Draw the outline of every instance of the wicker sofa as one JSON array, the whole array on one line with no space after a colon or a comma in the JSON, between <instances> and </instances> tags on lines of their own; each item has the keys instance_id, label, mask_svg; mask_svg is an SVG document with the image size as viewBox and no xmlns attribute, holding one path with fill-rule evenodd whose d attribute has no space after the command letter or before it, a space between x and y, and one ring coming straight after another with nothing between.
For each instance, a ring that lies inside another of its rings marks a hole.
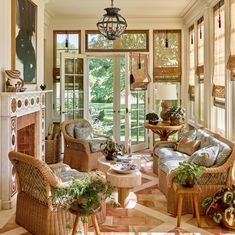
<instances>
[{"instance_id":1,"label":"wicker sofa","mask_svg":"<svg viewBox=\"0 0 235 235\"><path fill-rule=\"evenodd\" d=\"M189 138L196 139L200 140L200 149L210 146L219 146L219 151L214 164L210 167L206 168L206 171L200 179L199 178L198 184L200 185L201 191L199 198L199 203L206 196L214 193L222 187L230 186L232 183L232 170L235 158L235 145L231 142L217 134L208 131L206 130L199 129L190 131L185 134ZM176 150L177 141L160 141L154 146L153 155L153 170L159 177L159 187L160 191L164 193L167 199L167 211L172 214L176 216L177 202L177 198L173 188L174 177L175 175L175 170L178 166L180 161L181 162L189 159L189 156L186 154ZM188 197L185 197L183 205L183 213L191 213L192 208ZM202 209L199 213L203 214Z\"/></svg>"},{"instance_id":2,"label":"wicker sofa","mask_svg":"<svg viewBox=\"0 0 235 235\"><path fill-rule=\"evenodd\" d=\"M100 149L100 144L106 142L107 138L112 138L110 137L99 134L93 133L92 126L87 120L83 119L78 119L74 120L68 120L64 121L61 125L61 129L63 134L64 140L64 158L63 162L68 165L72 168L81 171L89 171L93 170L97 168L97 162L98 158L102 156L101 147Z\"/></svg>"},{"instance_id":3,"label":"wicker sofa","mask_svg":"<svg viewBox=\"0 0 235 235\"><path fill-rule=\"evenodd\" d=\"M84 176L84 173L79 172L70 168L67 164L59 163L48 166L46 163L26 154L11 151L9 154L9 158L13 165L16 173L18 194L17 193L16 216L16 223L20 225L32 233L38 235L48 235L69 234L67 227L68 224L73 225L76 216L58 206L58 204L53 192L55 188L65 187L68 183L71 177L80 178ZM105 221L106 211L105 203L102 203L101 211L97 214L97 218L100 224Z\"/></svg>"}]
</instances>

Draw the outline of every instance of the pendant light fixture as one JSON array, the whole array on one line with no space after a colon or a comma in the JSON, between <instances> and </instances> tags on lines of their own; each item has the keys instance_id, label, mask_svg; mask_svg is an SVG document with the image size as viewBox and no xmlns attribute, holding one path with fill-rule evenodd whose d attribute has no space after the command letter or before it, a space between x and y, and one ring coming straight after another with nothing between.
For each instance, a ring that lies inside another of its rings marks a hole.
<instances>
[{"instance_id":1,"label":"pendant light fixture","mask_svg":"<svg viewBox=\"0 0 235 235\"><path fill-rule=\"evenodd\" d=\"M109 8L105 8L106 14L104 14L102 19L97 23L97 27L100 33L105 36L108 40L116 40L120 35L124 33L124 32L127 27L127 23L125 19L118 13L120 10L120 8L117 8L113 6L113 0L111 0L111 7Z\"/></svg>"},{"instance_id":2,"label":"pendant light fixture","mask_svg":"<svg viewBox=\"0 0 235 235\"><path fill-rule=\"evenodd\" d=\"M66 33L66 38L65 43L65 47L68 51L69 43L69 36L67 31Z\"/></svg>"}]
</instances>

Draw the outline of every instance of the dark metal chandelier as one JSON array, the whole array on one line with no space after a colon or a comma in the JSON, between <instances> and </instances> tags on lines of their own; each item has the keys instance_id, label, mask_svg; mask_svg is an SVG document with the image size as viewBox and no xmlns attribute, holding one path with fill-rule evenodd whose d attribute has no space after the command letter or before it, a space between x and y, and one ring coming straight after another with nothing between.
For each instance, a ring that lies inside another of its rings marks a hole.
<instances>
[{"instance_id":1,"label":"dark metal chandelier","mask_svg":"<svg viewBox=\"0 0 235 235\"><path fill-rule=\"evenodd\" d=\"M107 8L103 9L106 10L106 14L104 14L102 19L97 23L97 27L100 33L110 40L116 40L125 30L127 26L127 23L125 19L119 14L117 13L121 10L118 8L113 7L113 0L111 0L111 8Z\"/></svg>"}]
</instances>

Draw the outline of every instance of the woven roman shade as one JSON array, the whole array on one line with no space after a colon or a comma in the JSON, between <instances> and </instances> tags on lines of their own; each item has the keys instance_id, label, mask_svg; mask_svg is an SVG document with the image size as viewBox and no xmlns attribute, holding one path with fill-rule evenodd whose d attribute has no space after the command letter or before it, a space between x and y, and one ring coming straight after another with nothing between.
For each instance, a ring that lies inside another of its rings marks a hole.
<instances>
[{"instance_id":1,"label":"woven roman shade","mask_svg":"<svg viewBox=\"0 0 235 235\"><path fill-rule=\"evenodd\" d=\"M231 0L231 29L230 46L230 53L231 53L228 60L227 67L230 71L231 69L231 80L235 81L235 0Z\"/></svg>"},{"instance_id":2,"label":"woven roman shade","mask_svg":"<svg viewBox=\"0 0 235 235\"><path fill-rule=\"evenodd\" d=\"M216 106L216 104L219 99L219 104L221 107L221 103L225 103L225 20L224 1L222 0L216 4L214 8L214 63L213 84L213 90L212 94L214 97L214 103Z\"/></svg>"},{"instance_id":3,"label":"woven roman shade","mask_svg":"<svg viewBox=\"0 0 235 235\"><path fill-rule=\"evenodd\" d=\"M131 90L147 90L147 86L151 81L151 79L148 72L148 55L146 54L136 53L132 53L130 57L130 63L131 67L130 69L133 76L131 76L130 86Z\"/></svg>"},{"instance_id":4,"label":"woven roman shade","mask_svg":"<svg viewBox=\"0 0 235 235\"><path fill-rule=\"evenodd\" d=\"M197 51L198 53L197 58L197 67L195 72L199 79L199 82L202 82L204 79L204 19L202 16L197 22L198 29L197 32L197 41L198 39L197 47Z\"/></svg>"},{"instance_id":5,"label":"woven roman shade","mask_svg":"<svg viewBox=\"0 0 235 235\"><path fill-rule=\"evenodd\" d=\"M154 63L153 70L154 82L164 82L181 81L181 30L155 30L154 33Z\"/></svg>"},{"instance_id":6,"label":"woven roman shade","mask_svg":"<svg viewBox=\"0 0 235 235\"><path fill-rule=\"evenodd\" d=\"M189 29L189 41L188 39L189 47L189 89L188 89L190 100L194 100L195 94L195 61L194 57L195 53L194 46L194 26L192 25Z\"/></svg>"}]
</instances>

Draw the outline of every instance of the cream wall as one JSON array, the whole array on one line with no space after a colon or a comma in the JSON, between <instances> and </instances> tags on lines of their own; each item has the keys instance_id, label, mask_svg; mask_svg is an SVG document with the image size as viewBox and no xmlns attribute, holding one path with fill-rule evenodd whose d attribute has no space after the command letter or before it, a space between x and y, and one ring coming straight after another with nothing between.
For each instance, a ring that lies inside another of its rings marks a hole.
<instances>
[{"instance_id":1,"label":"cream wall","mask_svg":"<svg viewBox=\"0 0 235 235\"><path fill-rule=\"evenodd\" d=\"M0 91L4 91L4 70L11 69L11 0L0 0L0 52L1 56L0 63ZM27 90L34 90L39 88L40 84L44 83L44 26L44 0L32 0L38 7L37 30L37 84L31 84L33 85L26 84Z\"/></svg>"}]
</instances>

